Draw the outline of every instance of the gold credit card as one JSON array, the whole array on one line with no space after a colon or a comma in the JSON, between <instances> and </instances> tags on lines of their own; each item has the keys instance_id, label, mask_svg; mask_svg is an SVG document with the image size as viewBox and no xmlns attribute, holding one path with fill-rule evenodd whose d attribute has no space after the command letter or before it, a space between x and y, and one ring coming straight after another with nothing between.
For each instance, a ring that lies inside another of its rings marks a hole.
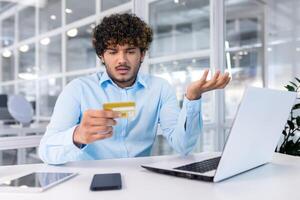
<instances>
[{"instance_id":1,"label":"gold credit card","mask_svg":"<svg viewBox=\"0 0 300 200\"><path fill-rule=\"evenodd\" d=\"M133 118L135 114L135 102L112 102L110 103L105 103L103 104L103 108L104 110L108 110L117 111L121 113L121 117L124 118Z\"/></svg>"}]
</instances>

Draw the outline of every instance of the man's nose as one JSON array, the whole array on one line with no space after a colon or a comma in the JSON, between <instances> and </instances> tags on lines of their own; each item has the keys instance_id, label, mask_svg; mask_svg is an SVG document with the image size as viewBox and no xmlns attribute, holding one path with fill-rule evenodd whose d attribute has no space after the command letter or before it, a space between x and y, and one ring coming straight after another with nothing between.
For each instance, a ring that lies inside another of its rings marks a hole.
<instances>
[{"instance_id":1,"label":"man's nose","mask_svg":"<svg viewBox=\"0 0 300 200\"><path fill-rule=\"evenodd\" d=\"M118 64L126 64L127 62L127 57L125 52L120 52L118 56Z\"/></svg>"}]
</instances>

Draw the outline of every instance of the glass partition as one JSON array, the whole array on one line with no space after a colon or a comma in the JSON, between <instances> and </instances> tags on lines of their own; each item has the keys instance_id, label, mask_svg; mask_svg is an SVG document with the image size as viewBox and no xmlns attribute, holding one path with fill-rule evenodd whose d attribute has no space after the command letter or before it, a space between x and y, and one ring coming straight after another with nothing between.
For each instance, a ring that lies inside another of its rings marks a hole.
<instances>
[{"instance_id":1,"label":"glass partition","mask_svg":"<svg viewBox=\"0 0 300 200\"><path fill-rule=\"evenodd\" d=\"M11 51L13 50L4 50L4 52L2 52L2 57L1 61L2 67L2 72L1 77L2 75L2 81L11 81L15 79L15 61L15 57L13 52Z\"/></svg>"},{"instance_id":2,"label":"glass partition","mask_svg":"<svg viewBox=\"0 0 300 200\"><path fill-rule=\"evenodd\" d=\"M227 68L231 74L232 78L231 82L225 90L225 116L227 121L232 121L234 117L243 94L244 90L247 86L252 86L263 87L263 36L262 32L263 28L263 8L261 3L247 0L239 1L225 0L225 11L226 9L225 18L226 23L225 50L225 56Z\"/></svg>"},{"instance_id":3,"label":"glass partition","mask_svg":"<svg viewBox=\"0 0 300 200\"><path fill-rule=\"evenodd\" d=\"M19 41L30 38L35 36L35 30L36 26L35 21L36 10L34 6L30 6L23 9L19 12L18 18L19 22L18 24L19 36L18 34Z\"/></svg>"},{"instance_id":4,"label":"glass partition","mask_svg":"<svg viewBox=\"0 0 300 200\"><path fill-rule=\"evenodd\" d=\"M55 29L61 27L62 23L61 11L62 7L62 1L60 0L52 0L50 1L38 1L39 7L39 33L44 33L53 29Z\"/></svg>"},{"instance_id":5,"label":"glass partition","mask_svg":"<svg viewBox=\"0 0 300 200\"><path fill-rule=\"evenodd\" d=\"M67 71L77 70L82 69L94 68L96 65L96 54L91 41L91 35L93 27L95 27L95 24L90 24L81 27L69 29L66 33L67 39L66 44L67 42L66 55L66 67Z\"/></svg>"},{"instance_id":6,"label":"glass partition","mask_svg":"<svg viewBox=\"0 0 300 200\"><path fill-rule=\"evenodd\" d=\"M113 8L117 6L119 6L123 4L132 1L130 0L100 0L101 4L101 11L103 11Z\"/></svg>"},{"instance_id":7,"label":"glass partition","mask_svg":"<svg viewBox=\"0 0 300 200\"><path fill-rule=\"evenodd\" d=\"M149 15L150 23L153 29L154 34L154 38L150 53L150 57L166 56L166 55L190 52L209 48L209 19L210 15L209 8L209 0L204 0L200 1L198 0L182 1L165 0L161 1L155 1L154 3L150 3L149 8Z\"/></svg>"},{"instance_id":8,"label":"glass partition","mask_svg":"<svg viewBox=\"0 0 300 200\"><path fill-rule=\"evenodd\" d=\"M32 80L37 78L37 71L38 69L35 62L35 44L22 44L24 45L20 45L18 49L19 53L19 66L18 73L19 71L18 77L19 79L28 80Z\"/></svg>"},{"instance_id":9,"label":"glass partition","mask_svg":"<svg viewBox=\"0 0 300 200\"><path fill-rule=\"evenodd\" d=\"M66 6L65 10L66 22L67 24L81 19L95 14L96 9L94 8L96 7L95 0L85 0L84 2L81 0L66 0Z\"/></svg>"},{"instance_id":10,"label":"glass partition","mask_svg":"<svg viewBox=\"0 0 300 200\"><path fill-rule=\"evenodd\" d=\"M40 61L39 68L39 75L47 75L56 73L60 73L62 70L62 65L61 67L62 60L61 37L63 36L59 35L55 35L57 36L42 38L39 42L39 63Z\"/></svg>"},{"instance_id":11,"label":"glass partition","mask_svg":"<svg viewBox=\"0 0 300 200\"><path fill-rule=\"evenodd\" d=\"M6 47L14 44L15 40L15 17L14 15L12 16L7 18L2 21L1 32L2 41L1 39L2 47Z\"/></svg>"},{"instance_id":12,"label":"glass partition","mask_svg":"<svg viewBox=\"0 0 300 200\"><path fill-rule=\"evenodd\" d=\"M60 78L48 78L50 79L42 80L39 83L40 102L39 100L40 114L42 116L49 116L49 118L52 114L54 106L56 102L58 96L62 90L62 79Z\"/></svg>"}]
</instances>

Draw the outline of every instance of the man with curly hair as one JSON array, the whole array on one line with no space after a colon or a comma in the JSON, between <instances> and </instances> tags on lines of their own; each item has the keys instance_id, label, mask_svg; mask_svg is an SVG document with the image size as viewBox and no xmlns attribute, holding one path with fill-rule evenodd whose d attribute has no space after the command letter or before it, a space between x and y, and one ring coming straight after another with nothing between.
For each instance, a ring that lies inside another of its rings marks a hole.
<instances>
[{"instance_id":1,"label":"man with curly hair","mask_svg":"<svg viewBox=\"0 0 300 200\"><path fill-rule=\"evenodd\" d=\"M149 156L156 136L157 128L159 123L163 135L171 146L178 152L184 155L191 152L196 143L202 128L201 105L201 95L207 91L224 88L230 80L228 73L222 75L219 71L214 74L211 80L207 80L208 70L206 70L200 79L190 84L187 88L182 108L180 111L174 90L168 82L160 78L140 73L139 70L152 39L152 30L146 23L133 14L115 14L104 18L100 24L95 27L92 40L96 53L101 60L105 67L106 71L96 73L92 75L75 79L64 88L57 101L47 130L40 143L39 154L43 161L50 164L62 164L70 161L130 157ZM104 102L134 101L136 105L136 114L132 120L120 118L120 113L101 109Z\"/></svg>"}]
</instances>

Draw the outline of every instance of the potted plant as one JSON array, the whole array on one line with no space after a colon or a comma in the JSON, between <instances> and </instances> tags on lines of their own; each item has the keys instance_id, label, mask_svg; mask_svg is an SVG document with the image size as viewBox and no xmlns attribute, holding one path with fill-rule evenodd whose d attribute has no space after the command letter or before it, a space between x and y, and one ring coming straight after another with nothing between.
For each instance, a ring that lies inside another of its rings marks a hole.
<instances>
[{"instance_id":1,"label":"potted plant","mask_svg":"<svg viewBox=\"0 0 300 200\"><path fill-rule=\"evenodd\" d=\"M283 141L280 145L280 146L276 148L276 151L281 153L293 155L300 156L300 135L297 135L297 133L300 133L300 108L299 97L298 95L296 104L293 107L290 113L290 116L282 132L283 136ZM299 93L300 91L300 79L296 77L294 82L290 81L290 83L284 87L289 91L291 91Z\"/></svg>"}]
</instances>

